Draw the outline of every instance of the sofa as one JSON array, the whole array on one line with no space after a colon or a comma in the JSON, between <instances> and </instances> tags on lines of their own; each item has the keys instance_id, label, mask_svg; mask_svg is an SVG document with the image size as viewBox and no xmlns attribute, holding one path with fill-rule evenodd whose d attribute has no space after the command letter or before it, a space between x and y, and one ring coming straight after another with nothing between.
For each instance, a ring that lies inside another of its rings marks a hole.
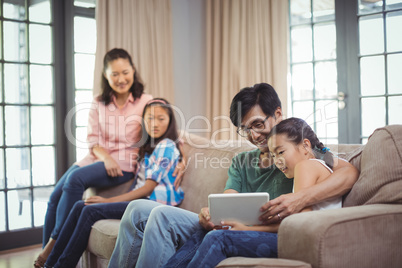
<instances>
[{"instance_id":1,"label":"sofa","mask_svg":"<svg viewBox=\"0 0 402 268\"><path fill-rule=\"evenodd\" d=\"M283 219L278 232L278 259L233 257L224 260L216 267L326 267L402 267L402 125L391 125L376 130L370 137L366 145L327 145L332 151L353 164L360 172L359 178L349 193L344 196L343 208L331 210L317 211L296 214ZM203 138L186 132L182 132L185 153L188 159L188 164L182 184L186 196L180 207L197 213L207 205L207 196L212 193L221 193L224 188L231 159L238 153L256 148L246 141L216 141ZM81 258L80 267L106 267L113 250L119 227L119 220L102 220L95 223L91 232L87 249ZM131 182L113 188L103 189L88 189L86 195L98 194L107 197L127 191Z\"/></svg>"}]
</instances>

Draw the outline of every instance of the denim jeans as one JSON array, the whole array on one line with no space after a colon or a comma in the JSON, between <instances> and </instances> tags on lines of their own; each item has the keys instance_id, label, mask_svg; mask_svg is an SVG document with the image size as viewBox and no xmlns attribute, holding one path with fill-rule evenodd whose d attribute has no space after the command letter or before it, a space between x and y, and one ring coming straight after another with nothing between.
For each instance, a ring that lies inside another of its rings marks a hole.
<instances>
[{"instance_id":1,"label":"denim jeans","mask_svg":"<svg viewBox=\"0 0 402 268\"><path fill-rule=\"evenodd\" d=\"M69 168L57 183L50 197L44 223L43 238L43 246L46 245L50 237L57 240L60 231L72 207L77 201L82 199L83 192L89 187L107 187L121 184L126 182L133 178L134 174L131 172L123 172L123 176L119 177L112 177L108 176L103 162L96 162L87 166L81 167L74 165Z\"/></svg>"},{"instance_id":2,"label":"denim jeans","mask_svg":"<svg viewBox=\"0 0 402 268\"><path fill-rule=\"evenodd\" d=\"M45 267L76 267L77 264L80 258L87 246L89 237L93 224L97 221L103 219L121 219L129 202L107 203L101 203L89 205L85 205L84 200L76 202L61 231L53 249L46 262Z\"/></svg>"},{"instance_id":3,"label":"denim jeans","mask_svg":"<svg viewBox=\"0 0 402 268\"><path fill-rule=\"evenodd\" d=\"M135 200L129 204L120 223L120 227L116 245L109 263L109 268L139 267L162 267L176 251L176 249L182 246L188 238L198 230L202 228L198 222L198 214L175 207L163 205L149 200Z\"/></svg>"},{"instance_id":4,"label":"denim jeans","mask_svg":"<svg viewBox=\"0 0 402 268\"><path fill-rule=\"evenodd\" d=\"M273 233L249 231L216 230L208 232L204 230L199 230L184 244L168 262L164 267L169 268L186 267L190 268L195 267L214 267L223 260L229 257L239 256L246 257L260 257L277 258L277 234Z\"/></svg>"}]
</instances>

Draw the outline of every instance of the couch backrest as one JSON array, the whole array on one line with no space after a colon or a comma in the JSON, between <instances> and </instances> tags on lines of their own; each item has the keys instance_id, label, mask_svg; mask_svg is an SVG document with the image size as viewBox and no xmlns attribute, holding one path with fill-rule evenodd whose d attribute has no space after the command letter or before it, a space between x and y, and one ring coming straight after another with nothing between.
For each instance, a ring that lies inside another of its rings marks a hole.
<instances>
[{"instance_id":1,"label":"couch backrest","mask_svg":"<svg viewBox=\"0 0 402 268\"><path fill-rule=\"evenodd\" d=\"M353 187L351 191L344 199L344 206L352 206L368 204L385 203L402 203L402 125L391 125L375 130L364 147L356 150L348 156L348 160L360 170L360 175L358 180Z\"/></svg>"},{"instance_id":2,"label":"couch backrest","mask_svg":"<svg viewBox=\"0 0 402 268\"><path fill-rule=\"evenodd\" d=\"M350 192L344 198L344 206L352 206L377 203L402 203L402 125L394 125L378 129L371 135L366 145L349 144L327 145L334 153L352 163L361 173L358 180ZM223 141L219 144L214 144L208 139L184 132L182 137L184 144L184 150L188 160L187 167L182 184L182 188L185 192L185 197L180 207L198 213L201 208L208 205L208 195L212 193L222 193L226 184L228 168L231 164L231 160L236 154L254 149L255 147L243 139L238 141ZM128 191L132 181L122 185L103 189L97 189L91 188L86 191L86 195L98 194L107 197L113 196Z\"/></svg>"},{"instance_id":3,"label":"couch backrest","mask_svg":"<svg viewBox=\"0 0 402 268\"><path fill-rule=\"evenodd\" d=\"M194 212L198 213L202 207L208 206L208 195L212 193L222 193L226 184L228 176L227 172L231 164L232 158L238 153L251 150L257 148L244 140L234 141L223 141L219 144L215 144L209 139L185 132L183 136L184 145L184 149L187 159L187 168L181 185L185 193L185 197L180 207Z\"/></svg>"}]
</instances>

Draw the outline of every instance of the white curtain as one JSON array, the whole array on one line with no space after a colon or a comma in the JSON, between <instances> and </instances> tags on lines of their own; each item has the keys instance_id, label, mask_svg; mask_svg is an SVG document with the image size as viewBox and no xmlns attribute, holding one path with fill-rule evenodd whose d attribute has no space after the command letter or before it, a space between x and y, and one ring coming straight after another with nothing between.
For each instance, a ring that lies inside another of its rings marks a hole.
<instances>
[{"instance_id":1,"label":"white curtain","mask_svg":"<svg viewBox=\"0 0 402 268\"><path fill-rule=\"evenodd\" d=\"M218 116L229 116L229 109L232 98L241 88L263 82L271 84L276 90L282 102L283 111L286 112L287 96L287 65L288 1L282 0L207 0L207 23L206 27L207 45L207 115L212 123L213 132L221 130L218 139L231 139L236 138L233 127L228 131L221 131L230 128L231 123L226 120L212 120Z\"/></svg>"},{"instance_id":2,"label":"white curtain","mask_svg":"<svg viewBox=\"0 0 402 268\"><path fill-rule=\"evenodd\" d=\"M171 8L170 1L164 0L97 0L96 11L97 35L97 46L95 64L94 89L94 94L100 93L100 83L103 65L103 58L106 52L113 48L122 48L128 51L132 57L134 64L144 83L146 92L151 94L155 97L164 97L170 102L174 103L172 51Z\"/></svg>"}]
</instances>

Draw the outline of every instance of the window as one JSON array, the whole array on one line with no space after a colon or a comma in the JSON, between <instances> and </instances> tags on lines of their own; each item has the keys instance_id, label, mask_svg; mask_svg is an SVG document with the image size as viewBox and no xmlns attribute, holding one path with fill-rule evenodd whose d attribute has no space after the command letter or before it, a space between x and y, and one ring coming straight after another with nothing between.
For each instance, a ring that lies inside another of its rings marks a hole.
<instances>
[{"instance_id":1,"label":"window","mask_svg":"<svg viewBox=\"0 0 402 268\"><path fill-rule=\"evenodd\" d=\"M51 0L31 1L27 1L7 0L1 2L1 40L0 71L1 75L0 92L0 232L10 231L25 228L31 228L43 225L47 204L47 200L55 182L55 133L54 69L52 31Z\"/></svg>"},{"instance_id":2,"label":"window","mask_svg":"<svg viewBox=\"0 0 402 268\"><path fill-rule=\"evenodd\" d=\"M338 108L337 95L337 68L335 13L334 1L291 0L289 5L290 9L290 38L291 42L290 49L291 55L290 59L291 81L291 104L292 113L296 116L304 119L313 126L319 138L325 143L338 143L338 117L337 112Z\"/></svg>"},{"instance_id":3,"label":"window","mask_svg":"<svg viewBox=\"0 0 402 268\"><path fill-rule=\"evenodd\" d=\"M402 66L402 37L400 30L402 27L402 1L389 0L385 1L366 1L360 0L358 9L359 43L360 85L361 121L361 139L365 141L375 128L390 124L402 124L402 117L400 116L402 111L402 78L400 74Z\"/></svg>"},{"instance_id":4,"label":"window","mask_svg":"<svg viewBox=\"0 0 402 268\"><path fill-rule=\"evenodd\" d=\"M313 126L319 137L324 143L365 143L368 137L376 128L391 124L401 124L402 120L399 115L402 111L402 90L400 86L402 82L399 71L402 66L402 36L399 32L402 26L402 0L289 0L290 30L291 46L290 44L291 94L292 114L305 119Z\"/></svg>"},{"instance_id":5,"label":"window","mask_svg":"<svg viewBox=\"0 0 402 268\"><path fill-rule=\"evenodd\" d=\"M81 12L76 12L74 19L74 46L75 92L75 122L76 160L82 159L88 152L88 146L86 142L87 134L88 116L89 110L93 97L93 86L96 44L96 23L94 15L95 0L90 1L75 1L75 5L83 6L80 8Z\"/></svg>"},{"instance_id":6,"label":"window","mask_svg":"<svg viewBox=\"0 0 402 268\"><path fill-rule=\"evenodd\" d=\"M76 158L75 144L67 140L64 125L69 110L74 110L76 104L85 103L92 88L93 68L96 38L94 0L64 0L0 0L0 180L0 241L9 241L0 245L0 250L41 243L41 236L48 200L56 182ZM77 113L75 118L80 127L81 115ZM75 119L72 125L75 134Z\"/></svg>"}]
</instances>

